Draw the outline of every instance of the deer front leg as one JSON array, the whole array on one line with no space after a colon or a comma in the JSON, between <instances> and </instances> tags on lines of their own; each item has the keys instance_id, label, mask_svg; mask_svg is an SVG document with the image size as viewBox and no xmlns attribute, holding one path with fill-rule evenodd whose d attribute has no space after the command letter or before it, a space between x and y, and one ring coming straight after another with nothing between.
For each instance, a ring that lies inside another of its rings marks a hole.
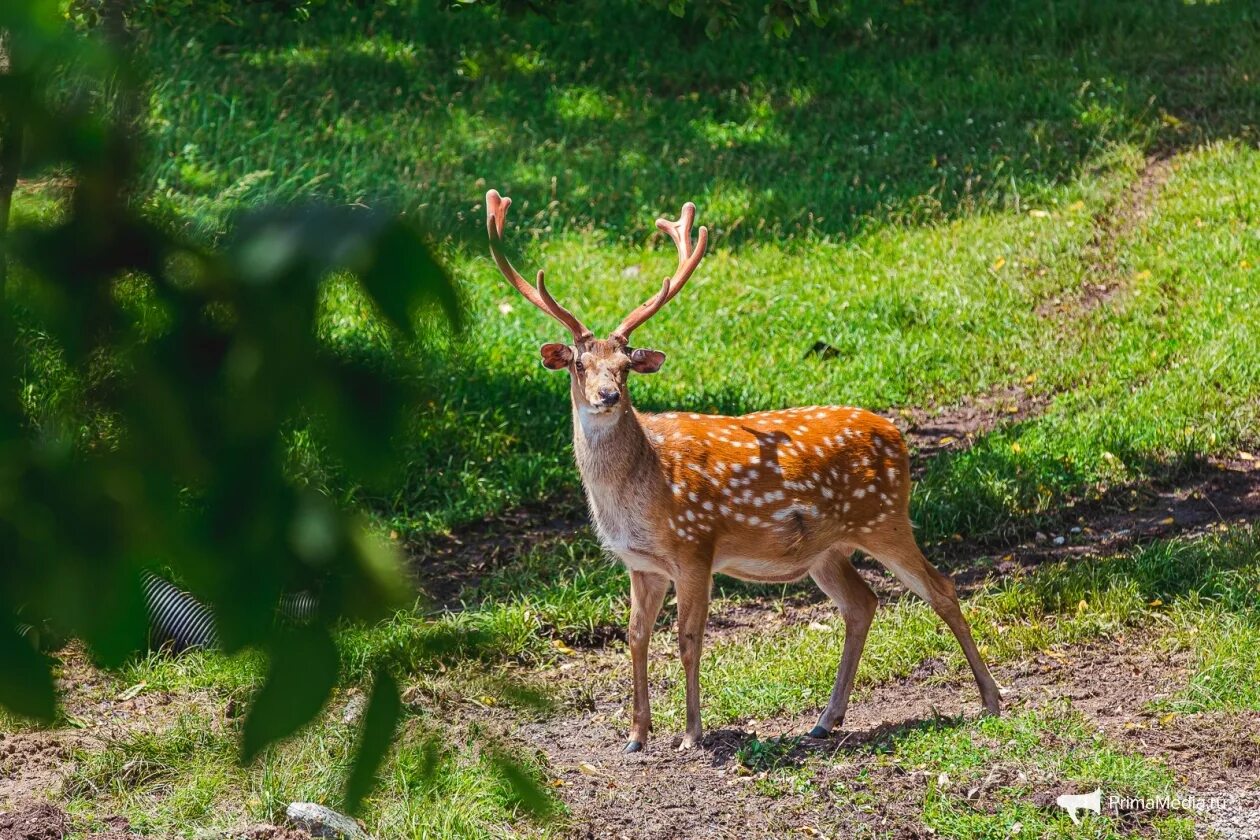
<instances>
[{"instance_id":1,"label":"deer front leg","mask_svg":"<svg viewBox=\"0 0 1260 840\"><path fill-rule=\"evenodd\" d=\"M709 604L712 575L708 566L684 571L675 582L678 604L678 635L680 655L685 675L686 709L686 730L678 749L690 749L699 745L702 739L702 730L699 691L699 672L701 651Z\"/></svg>"},{"instance_id":2,"label":"deer front leg","mask_svg":"<svg viewBox=\"0 0 1260 840\"><path fill-rule=\"evenodd\" d=\"M641 750L651 728L651 720L647 665L649 645L655 622L669 587L669 579L663 576L644 572L631 571L631 607L628 634L633 676L633 715L629 740L625 747L625 752L635 752Z\"/></svg>"}]
</instances>

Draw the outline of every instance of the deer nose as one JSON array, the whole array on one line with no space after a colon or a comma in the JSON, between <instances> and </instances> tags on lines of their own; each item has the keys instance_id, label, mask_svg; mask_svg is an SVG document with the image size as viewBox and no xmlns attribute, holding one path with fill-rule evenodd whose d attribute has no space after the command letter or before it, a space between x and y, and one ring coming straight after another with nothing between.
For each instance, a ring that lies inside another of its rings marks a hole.
<instances>
[{"instance_id":1,"label":"deer nose","mask_svg":"<svg viewBox=\"0 0 1260 840\"><path fill-rule=\"evenodd\" d=\"M613 406L619 401L620 393L618 389L600 389L598 392L602 406Z\"/></svg>"}]
</instances>

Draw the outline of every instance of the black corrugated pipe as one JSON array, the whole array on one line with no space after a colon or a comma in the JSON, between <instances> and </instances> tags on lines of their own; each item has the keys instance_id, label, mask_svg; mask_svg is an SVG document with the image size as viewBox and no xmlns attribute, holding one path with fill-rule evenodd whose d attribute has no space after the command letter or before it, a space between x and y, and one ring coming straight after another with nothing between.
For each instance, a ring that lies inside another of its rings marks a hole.
<instances>
[{"instance_id":1,"label":"black corrugated pipe","mask_svg":"<svg viewBox=\"0 0 1260 840\"><path fill-rule=\"evenodd\" d=\"M215 648L219 642L212 611L188 592L149 572L145 572L143 582L147 609L149 614L149 643L151 648L166 648L176 652L194 648ZM318 600L311 593L300 592L282 595L279 607L280 616L290 621L305 622L314 617L318 608ZM20 624L17 628L19 635L32 636L37 646L41 646L41 634L29 624Z\"/></svg>"}]
</instances>

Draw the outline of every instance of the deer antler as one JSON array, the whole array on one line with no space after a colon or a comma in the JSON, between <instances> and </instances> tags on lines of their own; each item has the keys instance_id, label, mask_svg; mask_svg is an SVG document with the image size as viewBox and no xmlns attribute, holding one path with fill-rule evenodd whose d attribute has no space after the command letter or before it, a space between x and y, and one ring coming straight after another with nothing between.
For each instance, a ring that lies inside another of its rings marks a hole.
<instances>
[{"instance_id":1,"label":"deer antler","mask_svg":"<svg viewBox=\"0 0 1260 840\"><path fill-rule=\"evenodd\" d=\"M565 326L571 333L575 341L581 342L592 338L592 333L574 315L558 303L547 290L544 281L544 273L541 269L537 273L536 287L527 283L511 264L502 248L502 241L506 215L512 199L500 196L497 190L490 189L486 194L487 228L491 253L502 275L532 304Z\"/></svg>"},{"instance_id":2,"label":"deer antler","mask_svg":"<svg viewBox=\"0 0 1260 840\"><path fill-rule=\"evenodd\" d=\"M665 278L662 290L629 314L612 334L616 337L628 342L630 334L658 311L678 293L698 266L705 253L707 245L707 228L701 225L695 247L691 244L691 229L696 211L695 204L688 202L683 205L680 219L674 223L662 217L656 221L657 228L668 234L674 242L678 252L679 266L673 276Z\"/></svg>"}]
</instances>

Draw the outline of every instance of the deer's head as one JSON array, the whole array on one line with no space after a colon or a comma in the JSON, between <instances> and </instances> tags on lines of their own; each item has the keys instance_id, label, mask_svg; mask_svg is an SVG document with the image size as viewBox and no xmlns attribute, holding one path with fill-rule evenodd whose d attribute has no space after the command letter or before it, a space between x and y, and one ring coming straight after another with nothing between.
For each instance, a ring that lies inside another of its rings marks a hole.
<instances>
[{"instance_id":1,"label":"deer's head","mask_svg":"<svg viewBox=\"0 0 1260 840\"><path fill-rule=\"evenodd\" d=\"M691 230L696 207L689 202L683 206L681 218L675 222L658 218L657 227L669 235L677 247L679 266L674 275L665 279L661 290L627 316L607 339L599 339L570 312L558 303L546 289L543 270L538 270L536 284L532 286L512 267L501 246L506 216L511 200L490 189L486 195L487 227L492 256L504 277L531 303L567 328L572 337L572 343L548 343L541 347L543 366L555 370L569 370L574 405L586 415L616 417L628 407L627 379L630 373L653 373L660 369L666 357L660 351L630 346L631 333L654 314L680 291L703 258L707 243L707 228L700 227L694 248L691 241Z\"/></svg>"}]
</instances>

